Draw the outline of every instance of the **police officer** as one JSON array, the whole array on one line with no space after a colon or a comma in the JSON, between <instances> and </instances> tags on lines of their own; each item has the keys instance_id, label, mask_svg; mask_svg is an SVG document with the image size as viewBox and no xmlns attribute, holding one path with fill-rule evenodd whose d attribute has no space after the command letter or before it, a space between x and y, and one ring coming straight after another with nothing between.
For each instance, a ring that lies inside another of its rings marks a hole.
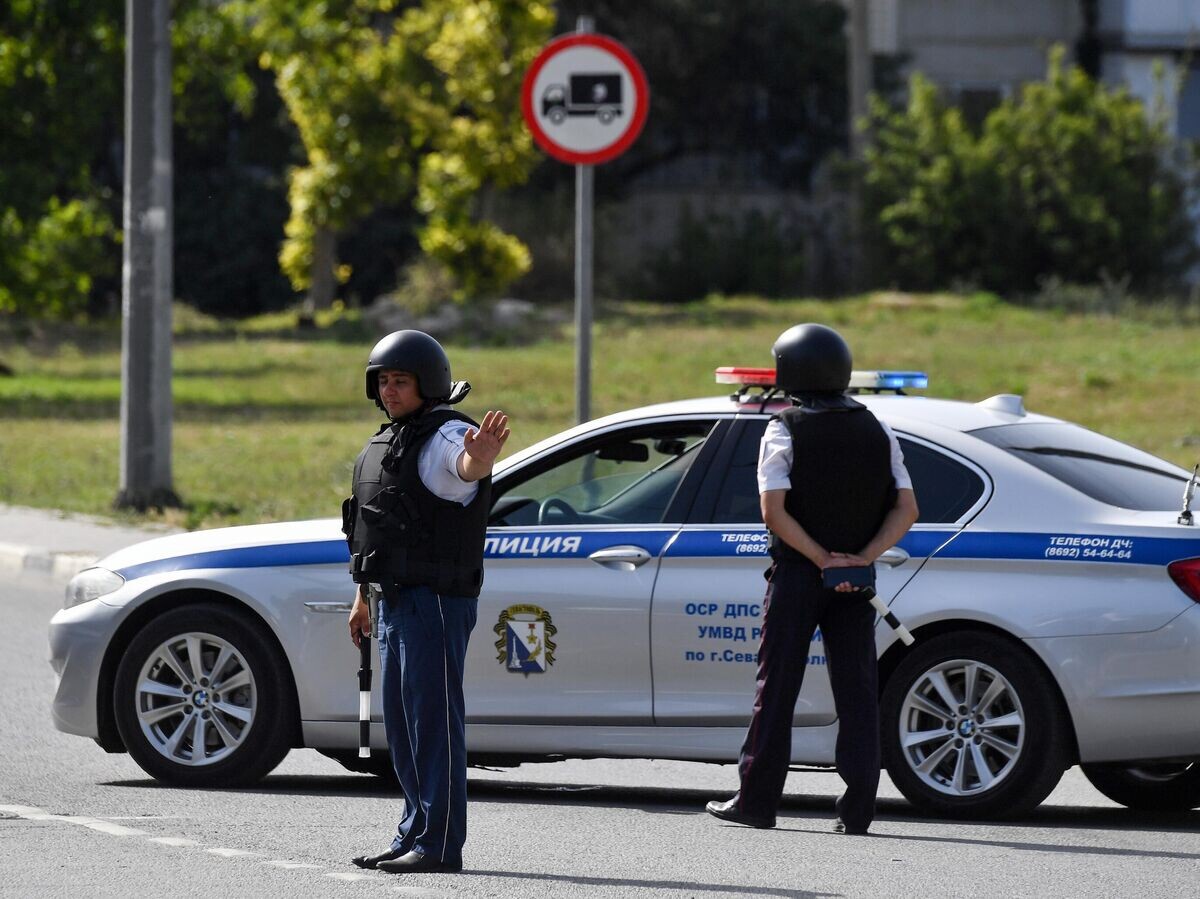
<instances>
[{"instance_id":1,"label":"police officer","mask_svg":"<svg viewBox=\"0 0 1200 899\"><path fill-rule=\"evenodd\" d=\"M452 382L449 360L438 342L422 331L400 330L381 339L371 351L365 373L365 393L390 419L365 445L354 466L353 494L343 505L343 524L351 549L351 574L358 588L348 626L355 645L371 631L365 589L379 593L379 638L385 730L392 760L405 797L405 813L387 852L353 858L355 865L398 873L461 870L466 830L466 763L463 671L468 638L474 625L483 574L483 556L492 467L510 433L503 412L488 411L480 424L451 409L471 388L466 382Z\"/></svg>"},{"instance_id":2,"label":"police officer","mask_svg":"<svg viewBox=\"0 0 1200 899\"><path fill-rule=\"evenodd\" d=\"M836 767L847 788L836 803L838 833L865 834L873 820L880 767L879 721L873 608L839 572L866 567L900 540L919 516L915 497L895 434L847 392L852 366L849 347L836 331L818 324L800 324L784 332L775 343L776 383L792 398L793 406L770 420L761 442L758 475L762 514L770 532L771 557L751 721L739 757L740 790L727 802L709 801L706 811L721 819L760 828L773 828L790 761L793 714L815 629L821 630L839 725L836 746Z\"/></svg>"}]
</instances>

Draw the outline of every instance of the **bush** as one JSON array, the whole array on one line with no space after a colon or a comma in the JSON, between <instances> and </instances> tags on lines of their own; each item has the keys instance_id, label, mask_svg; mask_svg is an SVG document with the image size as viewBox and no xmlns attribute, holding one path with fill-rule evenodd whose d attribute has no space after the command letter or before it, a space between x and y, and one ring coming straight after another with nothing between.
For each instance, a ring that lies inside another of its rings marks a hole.
<instances>
[{"instance_id":1,"label":"bush","mask_svg":"<svg viewBox=\"0 0 1200 899\"><path fill-rule=\"evenodd\" d=\"M1148 117L1142 103L1123 89L1111 90L1093 81L1078 68L1063 69L1061 47L1051 53L1047 80L1025 86L1017 97L1004 101L987 116L979 134L971 132L959 110L947 107L929 81L913 76L907 108L893 111L875 99L868 122L874 141L866 156L864 201L876 275L907 289L928 289L962 281L1004 293L1028 293L1049 277L1071 283L1124 282L1136 289L1156 289L1180 276L1196 257L1183 184L1167 161L1170 140L1161 121Z\"/></svg>"},{"instance_id":2,"label":"bush","mask_svg":"<svg viewBox=\"0 0 1200 899\"><path fill-rule=\"evenodd\" d=\"M34 220L23 220L14 208L0 209L0 312L11 312L55 318L65 318L84 310L96 279L108 277L116 273L119 254L113 225L100 199L73 199L64 203L53 197L46 204L44 215Z\"/></svg>"}]
</instances>

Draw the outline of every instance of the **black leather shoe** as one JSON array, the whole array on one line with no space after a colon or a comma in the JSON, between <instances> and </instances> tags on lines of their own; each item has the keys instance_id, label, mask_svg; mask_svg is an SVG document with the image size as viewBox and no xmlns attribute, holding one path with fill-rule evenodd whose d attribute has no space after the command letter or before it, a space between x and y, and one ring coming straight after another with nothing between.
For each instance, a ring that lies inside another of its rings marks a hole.
<instances>
[{"instance_id":1,"label":"black leather shoe","mask_svg":"<svg viewBox=\"0 0 1200 899\"><path fill-rule=\"evenodd\" d=\"M396 859L405 854L400 850L388 850L386 852L371 856L360 856L356 857L351 860L353 864L361 868L368 869L376 869L379 863Z\"/></svg>"},{"instance_id":2,"label":"black leather shoe","mask_svg":"<svg viewBox=\"0 0 1200 899\"><path fill-rule=\"evenodd\" d=\"M841 818L837 818L832 831L839 834L854 835L866 835L869 831L865 828L848 828Z\"/></svg>"},{"instance_id":3,"label":"black leather shoe","mask_svg":"<svg viewBox=\"0 0 1200 899\"><path fill-rule=\"evenodd\" d=\"M462 862L454 863L442 862L427 856L417 850L413 850L391 861L381 861L376 866L378 870L396 874L407 873L458 872L462 870Z\"/></svg>"},{"instance_id":4,"label":"black leather shoe","mask_svg":"<svg viewBox=\"0 0 1200 899\"><path fill-rule=\"evenodd\" d=\"M706 811L717 818L746 826L765 829L775 827L776 821L774 817L756 816L742 812L737 805L738 799L735 797L723 803L714 800L707 803Z\"/></svg>"}]
</instances>

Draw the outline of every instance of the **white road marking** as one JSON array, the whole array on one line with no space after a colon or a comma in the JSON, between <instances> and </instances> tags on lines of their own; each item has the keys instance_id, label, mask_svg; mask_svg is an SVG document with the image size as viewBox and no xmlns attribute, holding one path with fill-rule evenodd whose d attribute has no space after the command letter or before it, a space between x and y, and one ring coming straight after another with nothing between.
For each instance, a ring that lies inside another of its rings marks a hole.
<instances>
[{"instance_id":1,"label":"white road marking","mask_svg":"<svg viewBox=\"0 0 1200 899\"><path fill-rule=\"evenodd\" d=\"M115 836L123 837L132 836L147 836L145 831L116 824L100 819L83 816L55 816L55 818Z\"/></svg>"},{"instance_id":2,"label":"white road marking","mask_svg":"<svg viewBox=\"0 0 1200 899\"><path fill-rule=\"evenodd\" d=\"M0 804L0 814L7 814L33 821L56 821L84 827L117 837L144 837L147 842L178 848L191 848L223 858L259 857L262 853L227 847L206 847L194 840L172 836L153 837L144 831L114 823L108 820L85 816L63 815L53 814L36 807ZM286 870L321 871L322 865L274 859L263 862L269 865ZM324 871L323 876L347 882L374 880L374 875L365 873L330 872ZM440 895L416 888L401 888L397 892L415 896L433 896ZM141 819L152 816L136 816Z\"/></svg>"},{"instance_id":3,"label":"white road marking","mask_svg":"<svg viewBox=\"0 0 1200 899\"><path fill-rule=\"evenodd\" d=\"M356 873L330 872L326 872L324 876L331 878L350 882L364 880L371 880L375 879L373 875Z\"/></svg>"},{"instance_id":4,"label":"white road marking","mask_svg":"<svg viewBox=\"0 0 1200 899\"><path fill-rule=\"evenodd\" d=\"M255 852L233 848L217 847L203 848L205 852L227 858L254 856L261 855Z\"/></svg>"},{"instance_id":5,"label":"white road marking","mask_svg":"<svg viewBox=\"0 0 1200 899\"><path fill-rule=\"evenodd\" d=\"M125 827L100 819L83 816L72 816L52 814L36 807L0 805L0 812L6 812L17 815L28 820L59 821L79 825L115 836L145 836L146 832L138 829Z\"/></svg>"}]
</instances>

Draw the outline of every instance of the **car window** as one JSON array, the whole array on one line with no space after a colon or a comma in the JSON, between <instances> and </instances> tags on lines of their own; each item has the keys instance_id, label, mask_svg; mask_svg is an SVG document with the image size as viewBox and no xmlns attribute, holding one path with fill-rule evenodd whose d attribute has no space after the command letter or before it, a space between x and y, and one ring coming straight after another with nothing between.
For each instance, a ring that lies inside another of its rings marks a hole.
<instances>
[{"instance_id":1,"label":"car window","mask_svg":"<svg viewBox=\"0 0 1200 899\"><path fill-rule=\"evenodd\" d=\"M495 526L631 523L650 524L663 523L670 503L689 468L695 461L714 423L691 420L625 430L583 443L541 465L532 466L530 475L517 474L504 480L503 492L494 499L490 523Z\"/></svg>"},{"instance_id":2,"label":"car window","mask_svg":"<svg viewBox=\"0 0 1200 899\"><path fill-rule=\"evenodd\" d=\"M1186 477L1170 469L1170 464L1150 454L1069 422L1003 425L970 431L972 435L1004 450L1095 500L1126 509L1141 511L1168 511L1180 508Z\"/></svg>"},{"instance_id":3,"label":"car window","mask_svg":"<svg viewBox=\"0 0 1200 899\"><path fill-rule=\"evenodd\" d=\"M984 492L985 485L981 477L965 465L934 449L902 437L898 438L904 458L905 467L909 473L920 512L918 523L955 523L974 506Z\"/></svg>"},{"instance_id":4,"label":"car window","mask_svg":"<svg viewBox=\"0 0 1200 899\"><path fill-rule=\"evenodd\" d=\"M725 524L762 523L761 511L757 483L757 467L759 447L767 420L748 420L744 424L736 443L718 493L712 516L712 522Z\"/></svg>"},{"instance_id":5,"label":"car window","mask_svg":"<svg viewBox=\"0 0 1200 899\"><path fill-rule=\"evenodd\" d=\"M920 510L919 523L951 523L960 519L979 499L985 488L983 480L971 469L941 452L904 438L899 438ZM758 449L766 424L765 420L746 421L734 449L714 507L713 523L762 523L757 482Z\"/></svg>"}]
</instances>

